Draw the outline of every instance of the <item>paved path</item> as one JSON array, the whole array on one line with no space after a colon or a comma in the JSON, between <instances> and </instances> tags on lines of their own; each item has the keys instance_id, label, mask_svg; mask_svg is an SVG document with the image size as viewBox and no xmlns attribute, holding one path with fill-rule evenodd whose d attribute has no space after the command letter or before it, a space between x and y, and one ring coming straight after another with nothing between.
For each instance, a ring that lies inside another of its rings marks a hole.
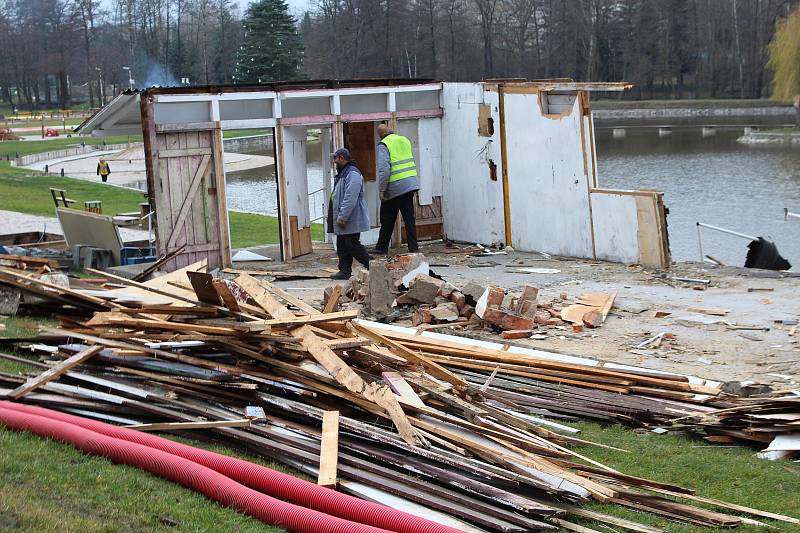
<instances>
[{"instance_id":1,"label":"paved path","mask_svg":"<svg viewBox=\"0 0 800 533\"><path fill-rule=\"evenodd\" d=\"M0 235L30 232L35 231L58 234L64 235L57 218L44 216L32 215L8 211L0 210ZM148 232L143 230L126 228L119 228L120 236L124 242L131 241L143 240L148 238Z\"/></svg>"}]
</instances>

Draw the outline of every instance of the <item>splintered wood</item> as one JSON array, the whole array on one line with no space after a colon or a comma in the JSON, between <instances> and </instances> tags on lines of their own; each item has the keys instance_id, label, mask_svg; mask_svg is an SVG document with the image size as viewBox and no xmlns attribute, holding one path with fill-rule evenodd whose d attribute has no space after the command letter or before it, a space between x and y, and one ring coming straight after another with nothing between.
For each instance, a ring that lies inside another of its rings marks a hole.
<instances>
[{"instance_id":1,"label":"splintered wood","mask_svg":"<svg viewBox=\"0 0 800 533\"><path fill-rule=\"evenodd\" d=\"M568 422L580 418L637 427L666 426L679 416L678 425L705 431L710 440L751 439L776 454L791 453L800 420L797 399L741 401L700 380L635 368L576 363L573 357L489 347L486 343L355 320L354 311L334 311L339 293L335 289L322 312L276 286L246 273L228 273L227 280L211 276L200 263L143 284L94 270L93 274L115 282L114 290L86 285L63 287L39 279L28 263L20 268L0 267L0 283L46 300L58 309L59 328L45 328L37 338L0 340L0 345L29 344L47 353L48 364L33 362L30 378L0 374L0 395L149 431L202 431L207 438L316 475L320 485L334 487L339 483L355 495L384 503L409 502L447 515L457 528L473 531L519 532L563 529L590 531L573 520L590 520L599 526L654 533L659 529L580 507L592 499L700 527L729 527L765 519L797 523L793 518L703 498L687 488L627 475L590 458L592 449L605 445L581 440ZM613 305L615 294L584 294L560 313L564 320L600 326ZM27 360L0 353L0 357L19 362Z\"/></svg>"}]
</instances>

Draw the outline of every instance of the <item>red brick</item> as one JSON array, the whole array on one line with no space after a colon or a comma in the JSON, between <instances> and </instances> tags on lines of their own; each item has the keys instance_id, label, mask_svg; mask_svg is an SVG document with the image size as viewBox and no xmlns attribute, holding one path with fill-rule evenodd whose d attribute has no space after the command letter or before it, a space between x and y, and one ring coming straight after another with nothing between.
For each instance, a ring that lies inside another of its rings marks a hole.
<instances>
[{"instance_id":1,"label":"red brick","mask_svg":"<svg viewBox=\"0 0 800 533\"><path fill-rule=\"evenodd\" d=\"M488 308L484 313L483 319L487 322L500 327L503 321L507 314L506 312L496 307Z\"/></svg>"},{"instance_id":2,"label":"red brick","mask_svg":"<svg viewBox=\"0 0 800 533\"><path fill-rule=\"evenodd\" d=\"M501 337L505 339L517 339L528 338L532 334L532 330L528 329L526 330L509 330L501 332Z\"/></svg>"},{"instance_id":3,"label":"red brick","mask_svg":"<svg viewBox=\"0 0 800 533\"><path fill-rule=\"evenodd\" d=\"M562 322L563 321L559 318L551 318L547 320L546 324L549 326L556 326L561 324Z\"/></svg>"},{"instance_id":4,"label":"red brick","mask_svg":"<svg viewBox=\"0 0 800 533\"><path fill-rule=\"evenodd\" d=\"M561 314L561 312L562 311L551 308L547 309L551 317L555 317L560 318Z\"/></svg>"},{"instance_id":5,"label":"red brick","mask_svg":"<svg viewBox=\"0 0 800 533\"><path fill-rule=\"evenodd\" d=\"M412 315L412 323L415 327L421 324L430 324L432 321L432 316L429 308L418 308Z\"/></svg>"},{"instance_id":6,"label":"red brick","mask_svg":"<svg viewBox=\"0 0 800 533\"><path fill-rule=\"evenodd\" d=\"M594 310L588 312L584 314L582 318L585 325L591 328L595 328L602 325L602 314L598 311Z\"/></svg>"},{"instance_id":7,"label":"red brick","mask_svg":"<svg viewBox=\"0 0 800 533\"><path fill-rule=\"evenodd\" d=\"M530 301L536 302L538 298L539 288L529 285L525 285L521 297L521 301L529 300Z\"/></svg>"},{"instance_id":8,"label":"red brick","mask_svg":"<svg viewBox=\"0 0 800 533\"><path fill-rule=\"evenodd\" d=\"M466 304L465 298L464 294L457 290L450 293L450 301L456 304L460 313Z\"/></svg>"},{"instance_id":9,"label":"red brick","mask_svg":"<svg viewBox=\"0 0 800 533\"><path fill-rule=\"evenodd\" d=\"M573 324L572 327L574 332L579 333L584 331L584 326L580 324Z\"/></svg>"},{"instance_id":10,"label":"red brick","mask_svg":"<svg viewBox=\"0 0 800 533\"><path fill-rule=\"evenodd\" d=\"M499 287L490 287L487 302L487 307L496 306L501 306L503 302L505 295L503 289Z\"/></svg>"},{"instance_id":11,"label":"red brick","mask_svg":"<svg viewBox=\"0 0 800 533\"><path fill-rule=\"evenodd\" d=\"M535 312L534 319L535 323L541 325L546 325L548 321L551 317L547 310L539 310Z\"/></svg>"},{"instance_id":12,"label":"red brick","mask_svg":"<svg viewBox=\"0 0 800 533\"><path fill-rule=\"evenodd\" d=\"M508 313L504 316L500 325L503 330L530 330L534 328L534 323L532 319Z\"/></svg>"},{"instance_id":13,"label":"red brick","mask_svg":"<svg viewBox=\"0 0 800 533\"><path fill-rule=\"evenodd\" d=\"M534 318L536 314L538 307L536 301L527 300L523 300L519 308L519 314L526 317L530 318Z\"/></svg>"},{"instance_id":14,"label":"red brick","mask_svg":"<svg viewBox=\"0 0 800 533\"><path fill-rule=\"evenodd\" d=\"M398 305L415 305L419 303L418 301L411 297L406 294L408 293L404 293L399 295L396 299Z\"/></svg>"}]
</instances>

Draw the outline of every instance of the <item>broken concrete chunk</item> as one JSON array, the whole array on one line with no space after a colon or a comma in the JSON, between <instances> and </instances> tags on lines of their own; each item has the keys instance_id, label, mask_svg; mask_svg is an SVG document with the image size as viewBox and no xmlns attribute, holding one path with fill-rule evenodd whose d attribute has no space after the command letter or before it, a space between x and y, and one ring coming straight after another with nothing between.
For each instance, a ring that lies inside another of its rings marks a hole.
<instances>
[{"instance_id":1,"label":"broken concrete chunk","mask_svg":"<svg viewBox=\"0 0 800 533\"><path fill-rule=\"evenodd\" d=\"M462 287L461 291L464 295L468 304L472 305L476 305L478 301L487 289L487 286L483 284L473 280L472 280Z\"/></svg>"},{"instance_id":2,"label":"broken concrete chunk","mask_svg":"<svg viewBox=\"0 0 800 533\"><path fill-rule=\"evenodd\" d=\"M458 309L454 303L448 302L439 305L430 311L431 316L437 321L450 322L457 320L459 317Z\"/></svg>"},{"instance_id":3,"label":"broken concrete chunk","mask_svg":"<svg viewBox=\"0 0 800 533\"><path fill-rule=\"evenodd\" d=\"M397 259L404 265L403 273L404 273L401 279L402 283L405 287L410 287L410 285L418 275L430 275L429 264L424 255L420 254L407 254Z\"/></svg>"},{"instance_id":4,"label":"broken concrete chunk","mask_svg":"<svg viewBox=\"0 0 800 533\"><path fill-rule=\"evenodd\" d=\"M418 274L411 283L409 287L408 296L420 302L427 303L433 303L439 292L440 288L444 285L443 281L424 274Z\"/></svg>"},{"instance_id":5,"label":"broken concrete chunk","mask_svg":"<svg viewBox=\"0 0 800 533\"><path fill-rule=\"evenodd\" d=\"M466 300L465 295L460 292L456 290L451 293L449 297L450 301L454 303L458 308L460 312L466 304Z\"/></svg>"},{"instance_id":6,"label":"broken concrete chunk","mask_svg":"<svg viewBox=\"0 0 800 533\"><path fill-rule=\"evenodd\" d=\"M449 299L453 292L457 291L457 288L450 283L449 282L445 282L440 289L439 294L443 297Z\"/></svg>"},{"instance_id":7,"label":"broken concrete chunk","mask_svg":"<svg viewBox=\"0 0 800 533\"><path fill-rule=\"evenodd\" d=\"M390 312L392 304L395 298L392 288L393 284L393 280L385 261L379 260L370 261L368 301L370 312L375 315L384 316Z\"/></svg>"},{"instance_id":8,"label":"broken concrete chunk","mask_svg":"<svg viewBox=\"0 0 800 533\"><path fill-rule=\"evenodd\" d=\"M469 319L473 317L474 314L475 316L475 309L472 305L465 304L460 310L460 315L464 317Z\"/></svg>"},{"instance_id":9,"label":"broken concrete chunk","mask_svg":"<svg viewBox=\"0 0 800 533\"><path fill-rule=\"evenodd\" d=\"M433 319L430 308L425 307L421 307L416 309L412 315L412 323L414 326L418 326L422 324L430 324Z\"/></svg>"}]
</instances>

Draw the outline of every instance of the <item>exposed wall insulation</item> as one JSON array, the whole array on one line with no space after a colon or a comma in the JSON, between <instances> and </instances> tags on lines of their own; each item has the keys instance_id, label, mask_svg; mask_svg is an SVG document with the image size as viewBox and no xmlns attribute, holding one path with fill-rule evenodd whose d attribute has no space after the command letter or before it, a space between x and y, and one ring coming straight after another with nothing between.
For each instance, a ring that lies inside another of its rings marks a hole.
<instances>
[{"instance_id":1,"label":"exposed wall insulation","mask_svg":"<svg viewBox=\"0 0 800 533\"><path fill-rule=\"evenodd\" d=\"M481 83L445 83L443 89L443 105L445 109L443 120L443 210L445 233L448 238L464 241L485 243L502 242L504 238L503 192L500 178L502 171L499 126L499 100L497 92L485 92ZM481 104L489 104L495 125L494 135L490 137L478 136L480 109ZM490 166L494 164L494 172Z\"/></svg>"},{"instance_id":2,"label":"exposed wall insulation","mask_svg":"<svg viewBox=\"0 0 800 533\"><path fill-rule=\"evenodd\" d=\"M536 92L524 93L508 92L504 93L507 160L513 247L529 251L535 250L552 254L576 257L593 257L589 204L589 185L584 170L583 149L581 135L581 118L578 101L574 100L571 114L557 119L547 118L541 115Z\"/></svg>"},{"instance_id":3,"label":"exposed wall insulation","mask_svg":"<svg viewBox=\"0 0 800 533\"><path fill-rule=\"evenodd\" d=\"M418 119L419 147L415 153L420 183L420 190L418 196L419 205L424 206L433 203L433 197L442 195L442 120L437 118Z\"/></svg>"}]
</instances>

